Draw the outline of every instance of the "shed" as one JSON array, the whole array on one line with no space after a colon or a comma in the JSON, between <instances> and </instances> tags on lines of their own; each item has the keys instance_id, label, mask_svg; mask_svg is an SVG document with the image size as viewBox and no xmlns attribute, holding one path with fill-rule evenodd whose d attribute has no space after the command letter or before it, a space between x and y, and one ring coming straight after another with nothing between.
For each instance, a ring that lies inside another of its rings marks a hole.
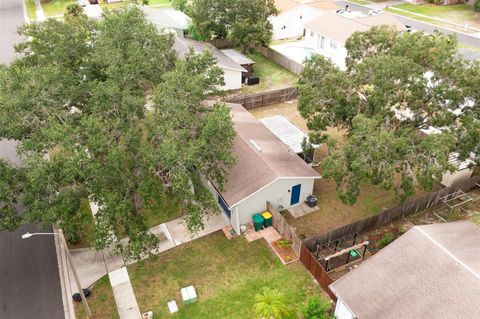
<instances>
[{"instance_id":1,"label":"shed","mask_svg":"<svg viewBox=\"0 0 480 319\"><path fill-rule=\"evenodd\" d=\"M247 70L246 75L244 76L249 77L253 75L253 64L255 64L255 61L254 61L245 55L241 53L234 49L224 49L226 50L221 50L224 54Z\"/></svg>"},{"instance_id":2,"label":"shed","mask_svg":"<svg viewBox=\"0 0 480 319\"><path fill-rule=\"evenodd\" d=\"M480 311L480 303L478 298L480 291L480 228L470 221L458 221L456 222L416 226L329 286L338 299L335 310L336 319L370 318L397 319L407 318L411 319L438 318L446 319L463 318L477 318Z\"/></svg>"},{"instance_id":3,"label":"shed","mask_svg":"<svg viewBox=\"0 0 480 319\"><path fill-rule=\"evenodd\" d=\"M229 104L236 132L232 150L236 158L236 164L228 172L228 179L222 190L210 181L206 181L208 187L217 200L222 210L227 216L235 232L240 233L240 225L250 223L253 215L265 211L267 200L279 211L301 203L313 192L314 180L320 178L319 173L302 160L299 156L286 145L240 104Z\"/></svg>"},{"instance_id":4,"label":"shed","mask_svg":"<svg viewBox=\"0 0 480 319\"><path fill-rule=\"evenodd\" d=\"M242 73L247 71L247 70L227 56L220 50L208 43L179 37L175 37L174 45L173 47L179 58L183 58L188 52L191 47L198 54L208 51L217 59L217 65L224 71L224 86L220 89L227 90L231 90L240 89L242 86Z\"/></svg>"}]
</instances>

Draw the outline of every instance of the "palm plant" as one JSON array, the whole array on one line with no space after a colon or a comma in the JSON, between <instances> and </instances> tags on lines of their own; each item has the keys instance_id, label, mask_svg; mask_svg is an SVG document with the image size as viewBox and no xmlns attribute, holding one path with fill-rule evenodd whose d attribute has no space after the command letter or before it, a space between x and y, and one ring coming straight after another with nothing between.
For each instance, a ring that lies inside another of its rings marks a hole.
<instances>
[{"instance_id":1,"label":"palm plant","mask_svg":"<svg viewBox=\"0 0 480 319\"><path fill-rule=\"evenodd\" d=\"M288 306L288 300L284 294L275 289L265 287L262 289L262 293L256 295L254 301L254 311L257 317L261 319L286 319L292 317L292 313Z\"/></svg>"}]
</instances>

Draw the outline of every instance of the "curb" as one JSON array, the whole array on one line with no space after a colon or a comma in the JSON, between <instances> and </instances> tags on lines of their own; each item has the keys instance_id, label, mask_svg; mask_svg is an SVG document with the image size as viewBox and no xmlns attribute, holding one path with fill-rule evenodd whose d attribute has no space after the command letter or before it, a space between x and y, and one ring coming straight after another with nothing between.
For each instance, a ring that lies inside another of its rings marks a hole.
<instances>
[{"instance_id":1,"label":"curb","mask_svg":"<svg viewBox=\"0 0 480 319\"><path fill-rule=\"evenodd\" d=\"M54 239L55 245L60 279L60 283L62 296L62 301L64 309L65 319L76 319L74 310L73 301L71 297L72 291L70 277L66 255L58 236L54 236L55 240ZM53 230L55 234L59 234L57 230L53 225Z\"/></svg>"}]
</instances>

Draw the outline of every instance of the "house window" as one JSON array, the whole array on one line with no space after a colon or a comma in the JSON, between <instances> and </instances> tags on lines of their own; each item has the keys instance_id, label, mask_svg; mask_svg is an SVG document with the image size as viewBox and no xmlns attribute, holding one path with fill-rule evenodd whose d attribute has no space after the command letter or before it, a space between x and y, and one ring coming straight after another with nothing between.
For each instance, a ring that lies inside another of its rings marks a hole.
<instances>
[{"instance_id":1,"label":"house window","mask_svg":"<svg viewBox=\"0 0 480 319\"><path fill-rule=\"evenodd\" d=\"M319 35L317 39L317 45L321 48L323 49L325 44L325 38L326 37L322 36Z\"/></svg>"},{"instance_id":2,"label":"house window","mask_svg":"<svg viewBox=\"0 0 480 319\"><path fill-rule=\"evenodd\" d=\"M330 47L335 50L338 48L337 44L335 42L331 41L330 42Z\"/></svg>"}]
</instances>

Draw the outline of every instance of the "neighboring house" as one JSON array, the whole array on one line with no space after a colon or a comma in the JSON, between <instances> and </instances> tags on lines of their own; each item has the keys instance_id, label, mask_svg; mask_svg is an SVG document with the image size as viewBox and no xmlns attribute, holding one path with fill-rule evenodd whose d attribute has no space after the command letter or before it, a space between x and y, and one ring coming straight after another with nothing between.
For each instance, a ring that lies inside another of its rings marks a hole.
<instances>
[{"instance_id":1,"label":"neighboring house","mask_svg":"<svg viewBox=\"0 0 480 319\"><path fill-rule=\"evenodd\" d=\"M304 4L299 4L293 1L276 1L276 6L279 12L278 16L272 16L268 18L273 28L273 34L272 38L275 40L281 39L296 38L304 35L304 24L322 15L327 11L335 10L339 7L332 2L326 1Z\"/></svg>"},{"instance_id":2,"label":"neighboring house","mask_svg":"<svg viewBox=\"0 0 480 319\"><path fill-rule=\"evenodd\" d=\"M253 66L256 62L254 61L245 55L234 49L224 49L226 50L221 50L225 55L231 59L236 63L240 65L245 69L248 71L244 74L245 77L249 77L253 75Z\"/></svg>"},{"instance_id":3,"label":"neighboring house","mask_svg":"<svg viewBox=\"0 0 480 319\"><path fill-rule=\"evenodd\" d=\"M174 48L178 57L183 58L191 46L198 55L208 50L217 60L217 64L224 72L224 80L225 84L219 89L224 90L231 90L240 89L242 86L242 73L248 71L236 62L235 62L221 51L208 43L191 40L190 39L175 37Z\"/></svg>"},{"instance_id":4,"label":"neighboring house","mask_svg":"<svg viewBox=\"0 0 480 319\"><path fill-rule=\"evenodd\" d=\"M338 299L336 304L335 315L337 319L367 319L371 318L394 319L428 319L479 318L480 310L480 228L468 220L448 223L434 224L414 227L399 238L329 286Z\"/></svg>"},{"instance_id":5,"label":"neighboring house","mask_svg":"<svg viewBox=\"0 0 480 319\"><path fill-rule=\"evenodd\" d=\"M232 226L236 233L240 233L240 226L251 222L252 215L265 211L267 200L276 208L283 209L302 203L313 191L314 181L321 176L295 153L291 150L240 104L228 104L231 109L231 113L237 135L233 142L233 152L236 158L236 164L228 173L228 180L223 190L219 190L215 185L208 181L207 185L222 209L229 219Z\"/></svg>"},{"instance_id":6,"label":"neighboring house","mask_svg":"<svg viewBox=\"0 0 480 319\"><path fill-rule=\"evenodd\" d=\"M181 11L170 8L162 8L158 9L146 6L142 6L139 8L144 12L146 19L152 23L156 26L158 30L163 30L170 31L174 33L179 37L183 37L191 23L191 18Z\"/></svg>"},{"instance_id":7,"label":"neighboring house","mask_svg":"<svg viewBox=\"0 0 480 319\"><path fill-rule=\"evenodd\" d=\"M328 12L305 24L305 43L317 53L331 59L337 65L341 68L345 68L345 61L347 54L345 44L348 38L355 32L363 32L369 30L372 26L387 25L395 26L400 31L407 29L397 18L392 15L385 13L378 15L366 16L353 14L356 12L346 12L346 14L340 14L333 12Z\"/></svg>"}]
</instances>

